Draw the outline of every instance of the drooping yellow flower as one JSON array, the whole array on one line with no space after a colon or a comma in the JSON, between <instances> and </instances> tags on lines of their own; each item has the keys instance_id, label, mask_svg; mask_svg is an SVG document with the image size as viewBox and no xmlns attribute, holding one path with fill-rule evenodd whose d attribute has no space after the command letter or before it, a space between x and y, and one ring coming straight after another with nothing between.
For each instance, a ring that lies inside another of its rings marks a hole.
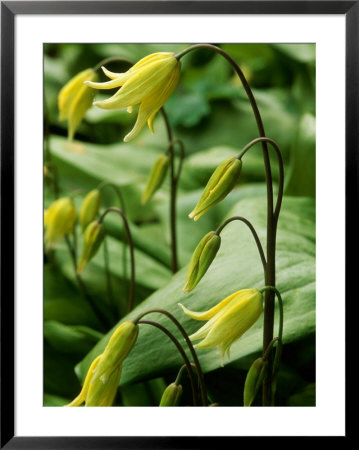
<instances>
[{"instance_id":1,"label":"drooping yellow flower","mask_svg":"<svg viewBox=\"0 0 359 450\"><path fill-rule=\"evenodd\" d=\"M70 140L72 140L76 131L86 112L92 105L93 99L96 92L84 85L84 81L89 80L93 81L97 79L97 75L93 69L89 68L81 72L71 79L61 90L58 96L59 120L68 120L68 135Z\"/></svg>"},{"instance_id":2,"label":"drooping yellow flower","mask_svg":"<svg viewBox=\"0 0 359 450\"><path fill-rule=\"evenodd\" d=\"M72 232L76 219L76 210L71 198L65 197L66 198L61 198L53 202L44 214L44 225L46 230L45 235L45 242L46 246L50 246L57 240Z\"/></svg>"},{"instance_id":3,"label":"drooping yellow flower","mask_svg":"<svg viewBox=\"0 0 359 450\"><path fill-rule=\"evenodd\" d=\"M105 384L106 384L114 372L119 369L125 359L135 344L138 334L138 325L131 320L127 320L120 325L115 331L111 337L103 353L101 358L93 371L93 375L92 382L98 379Z\"/></svg>"},{"instance_id":4,"label":"drooping yellow flower","mask_svg":"<svg viewBox=\"0 0 359 450\"><path fill-rule=\"evenodd\" d=\"M151 170L150 174L147 181L146 186L141 199L142 204L147 203L152 197L162 184L166 175L169 163L169 158L165 153L159 156Z\"/></svg>"},{"instance_id":5,"label":"drooping yellow flower","mask_svg":"<svg viewBox=\"0 0 359 450\"><path fill-rule=\"evenodd\" d=\"M130 113L133 106L140 104L140 107L135 125L131 132L123 139L126 143L137 136L147 122L150 129L153 133L153 121L155 116L158 111L173 93L179 81L181 63L174 57L175 53L163 52L159 52L146 56L124 73L113 73L102 67L105 74L111 81L103 83L95 83L91 81L86 82L87 86L97 89L109 89L121 87L112 97L103 101L94 102L94 105L104 109L116 109L127 108Z\"/></svg>"},{"instance_id":6,"label":"drooping yellow flower","mask_svg":"<svg viewBox=\"0 0 359 450\"><path fill-rule=\"evenodd\" d=\"M112 406L116 395L121 375L122 365L119 366L109 377L106 383L104 383L99 379L94 379L93 372L98 365L103 355L99 355L92 363L87 373L83 387L80 393L71 403L65 406L74 407L79 406L84 402L86 407L100 406L101 407Z\"/></svg>"},{"instance_id":7,"label":"drooping yellow flower","mask_svg":"<svg viewBox=\"0 0 359 450\"><path fill-rule=\"evenodd\" d=\"M256 289L245 289L236 292L230 295L208 311L204 312L194 312L189 310L180 304L186 315L196 320L208 322L195 333L190 336L190 341L203 340L194 346L197 348L211 348L217 346L221 354L222 364L225 353L229 356L230 347L236 341L254 324L259 317L262 311L262 294Z\"/></svg>"}]
</instances>

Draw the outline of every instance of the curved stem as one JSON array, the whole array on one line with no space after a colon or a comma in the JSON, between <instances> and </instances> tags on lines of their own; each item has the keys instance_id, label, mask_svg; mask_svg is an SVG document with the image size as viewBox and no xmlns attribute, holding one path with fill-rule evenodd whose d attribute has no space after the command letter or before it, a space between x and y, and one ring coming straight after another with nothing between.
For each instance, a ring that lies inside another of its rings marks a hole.
<instances>
[{"instance_id":1,"label":"curved stem","mask_svg":"<svg viewBox=\"0 0 359 450\"><path fill-rule=\"evenodd\" d=\"M129 245L130 253L130 261L131 267L130 284L129 292L128 307L128 311L132 310L134 303L135 276L135 269L134 248L132 238L129 226L127 219L122 210L114 207L109 207L105 211L100 217L98 221L101 225L106 215L110 212L115 212L120 215L123 221Z\"/></svg>"},{"instance_id":2,"label":"curved stem","mask_svg":"<svg viewBox=\"0 0 359 450\"><path fill-rule=\"evenodd\" d=\"M170 223L171 245L171 269L173 273L176 273L178 269L177 242L176 227L176 205L177 183L175 172L173 139L172 130L169 122L168 117L163 107L162 106L161 111L165 123L169 144L168 150L169 154L170 176Z\"/></svg>"},{"instance_id":3,"label":"curved stem","mask_svg":"<svg viewBox=\"0 0 359 450\"><path fill-rule=\"evenodd\" d=\"M200 385L201 395L203 406L208 406L207 396L206 391L203 374L197 355L191 342L188 335L182 326L178 321L172 314L165 310L157 308L155 308L146 311L140 314L134 321L134 324L141 319L146 315L152 313L160 313L166 315L177 327L181 333L184 338L191 353L197 372L199 380Z\"/></svg>"},{"instance_id":4,"label":"curved stem","mask_svg":"<svg viewBox=\"0 0 359 450\"><path fill-rule=\"evenodd\" d=\"M241 221L246 224L252 233L258 249L262 263L264 271L265 273L266 269L266 264L267 264L262 245L261 244L260 240L254 227L249 220L241 216L233 216L225 221L216 231L215 233L220 236L221 231L231 222L235 220L237 220Z\"/></svg>"},{"instance_id":5,"label":"curved stem","mask_svg":"<svg viewBox=\"0 0 359 450\"><path fill-rule=\"evenodd\" d=\"M100 191L106 187L108 186L112 188L115 192L119 200L121 210L122 210L125 215L126 213L126 211L124 199L120 189L113 183L109 181L103 181L98 185L97 189Z\"/></svg>"},{"instance_id":6,"label":"curved stem","mask_svg":"<svg viewBox=\"0 0 359 450\"><path fill-rule=\"evenodd\" d=\"M275 285L275 258L276 236L276 229L277 221L274 216L273 211L273 192L271 168L268 149L266 141L261 142L266 175L267 195L267 263L266 268L265 283L272 286ZM221 55L231 64L241 81L250 102L255 118L260 137L265 137L265 132L261 116L255 99L251 89L242 71L234 59L222 49L211 44L195 44L180 52L175 56L178 60L190 51L201 48L211 50ZM273 337L274 315L274 292L268 291L265 296L263 338L263 349L266 349ZM270 405L271 394L272 360L268 360L269 369L263 383L263 390L262 403L264 407Z\"/></svg>"},{"instance_id":7,"label":"curved stem","mask_svg":"<svg viewBox=\"0 0 359 450\"><path fill-rule=\"evenodd\" d=\"M186 354L178 340L174 336L172 333L159 323L152 321L140 320L136 323L141 324L148 324L156 327L166 334L170 338L177 348L181 355L185 363L185 367L186 367L188 372L191 384L192 391L193 401L194 406L197 406L197 397L195 387L195 382L193 370L190 362Z\"/></svg>"},{"instance_id":8,"label":"curved stem","mask_svg":"<svg viewBox=\"0 0 359 450\"><path fill-rule=\"evenodd\" d=\"M176 138L174 139L173 139L171 144L173 145L177 143L180 145L179 160L179 162L177 170L175 174L175 176L176 186L177 186L182 168L183 160L185 156L184 144L183 143L181 139Z\"/></svg>"},{"instance_id":9,"label":"curved stem","mask_svg":"<svg viewBox=\"0 0 359 450\"><path fill-rule=\"evenodd\" d=\"M103 181L98 185L97 190L102 191L106 186L111 187L115 192L118 198L120 206L120 208L126 216L126 210L124 198L121 192L120 188L113 183L109 181ZM126 249L127 243L126 234L122 241L123 243L123 250L122 248L123 256L123 268L124 278L128 277L127 276L127 266Z\"/></svg>"},{"instance_id":10,"label":"curved stem","mask_svg":"<svg viewBox=\"0 0 359 450\"><path fill-rule=\"evenodd\" d=\"M103 327L106 331L111 324L109 324L107 319L88 293L85 284L80 276L77 272L77 260L76 253L72 244L71 243L68 235L66 235L65 240L69 250L74 268L75 276L77 282L80 290L83 296L87 301L90 305L100 322Z\"/></svg>"},{"instance_id":11,"label":"curved stem","mask_svg":"<svg viewBox=\"0 0 359 450\"><path fill-rule=\"evenodd\" d=\"M256 144L260 142L267 142L271 144L276 153L278 161L279 171L279 177L277 199L275 207L274 216L276 222L278 219L282 203L284 184L284 166L283 161L282 154L277 143L273 140L269 138L265 137L260 137L253 140L244 147L238 157L239 160L244 156L246 152Z\"/></svg>"},{"instance_id":12,"label":"curved stem","mask_svg":"<svg viewBox=\"0 0 359 450\"><path fill-rule=\"evenodd\" d=\"M108 297L109 302L113 310L117 315L117 311L115 303L114 305L113 288L112 290L111 276L109 268L109 256L107 238L105 235L103 243L105 272L106 276L106 282Z\"/></svg>"}]
</instances>

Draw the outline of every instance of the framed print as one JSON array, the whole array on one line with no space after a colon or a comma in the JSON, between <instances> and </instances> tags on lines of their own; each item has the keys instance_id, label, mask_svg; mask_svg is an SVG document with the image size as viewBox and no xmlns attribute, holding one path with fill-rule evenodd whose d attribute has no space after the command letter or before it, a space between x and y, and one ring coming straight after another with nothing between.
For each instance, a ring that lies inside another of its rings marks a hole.
<instances>
[{"instance_id":1,"label":"framed print","mask_svg":"<svg viewBox=\"0 0 359 450\"><path fill-rule=\"evenodd\" d=\"M349 215L358 199L358 1L278 2L211 1L19 2L1 2L1 194L1 291L1 448L201 448L214 442L256 437L348 437L345 410L345 299L353 291L356 226Z\"/></svg>"}]
</instances>

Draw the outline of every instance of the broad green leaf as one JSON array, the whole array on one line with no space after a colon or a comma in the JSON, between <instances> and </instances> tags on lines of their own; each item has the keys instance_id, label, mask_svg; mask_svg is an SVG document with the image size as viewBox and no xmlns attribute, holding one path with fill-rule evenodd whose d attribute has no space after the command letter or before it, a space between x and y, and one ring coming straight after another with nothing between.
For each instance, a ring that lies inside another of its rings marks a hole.
<instances>
[{"instance_id":1,"label":"broad green leaf","mask_svg":"<svg viewBox=\"0 0 359 450\"><path fill-rule=\"evenodd\" d=\"M285 190L286 194L290 195L315 197L316 173L316 150L316 140L315 142L316 125L315 118L309 114L305 114L302 118L299 124L296 138L291 150L291 160L288 172L288 182L286 183Z\"/></svg>"},{"instance_id":2,"label":"broad green leaf","mask_svg":"<svg viewBox=\"0 0 359 450\"><path fill-rule=\"evenodd\" d=\"M283 295L284 305L284 343L292 342L313 332L315 328L315 237L314 204L312 199L286 197L284 201L279 223L277 242L277 287ZM156 292L134 310L127 318L135 318L142 312L152 308L163 308L175 315L189 334L198 329L200 324L184 315L178 305L179 301L193 310L202 311L206 310L236 290L252 287L260 288L264 285L263 271L256 247L248 230L242 223L232 223L222 232L222 245L214 262L194 291L186 295L182 290L186 274L186 268L175 275L169 284ZM173 345L160 331L148 325L141 325L138 340L133 350L125 361L121 383L125 384L150 378L166 371L180 366L182 362ZM230 215L243 215L253 223L262 241L265 239L266 219L265 198L242 199L233 209ZM263 315L244 336L231 347L231 362L236 361L261 349ZM204 371L208 372L220 367L220 358L216 349L197 351ZM109 332L77 367L78 375L83 378L92 360L102 352L112 332ZM161 323L179 336L167 318L155 313L148 317ZM278 326L278 314L276 314L275 330Z\"/></svg>"}]
</instances>

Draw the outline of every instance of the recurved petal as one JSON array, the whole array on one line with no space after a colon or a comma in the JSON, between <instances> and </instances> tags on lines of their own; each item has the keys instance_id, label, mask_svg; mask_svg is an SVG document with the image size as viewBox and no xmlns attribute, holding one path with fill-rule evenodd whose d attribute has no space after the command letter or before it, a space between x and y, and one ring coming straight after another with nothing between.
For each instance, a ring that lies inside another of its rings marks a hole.
<instances>
[{"instance_id":1,"label":"recurved petal","mask_svg":"<svg viewBox=\"0 0 359 450\"><path fill-rule=\"evenodd\" d=\"M224 306L225 307L236 297L237 293L238 292L235 292L220 302L209 310L204 312L195 312L188 309L184 306L181 304L179 304L182 308L185 314L193 319L202 321L211 319L212 318L218 313L222 311L223 311Z\"/></svg>"},{"instance_id":2,"label":"recurved petal","mask_svg":"<svg viewBox=\"0 0 359 450\"><path fill-rule=\"evenodd\" d=\"M151 106L144 102L140 104L140 106L136 122L133 128L130 133L127 134L124 139L124 142L128 142L136 137L140 132L146 124L147 121L150 116L151 112Z\"/></svg>"}]
</instances>

